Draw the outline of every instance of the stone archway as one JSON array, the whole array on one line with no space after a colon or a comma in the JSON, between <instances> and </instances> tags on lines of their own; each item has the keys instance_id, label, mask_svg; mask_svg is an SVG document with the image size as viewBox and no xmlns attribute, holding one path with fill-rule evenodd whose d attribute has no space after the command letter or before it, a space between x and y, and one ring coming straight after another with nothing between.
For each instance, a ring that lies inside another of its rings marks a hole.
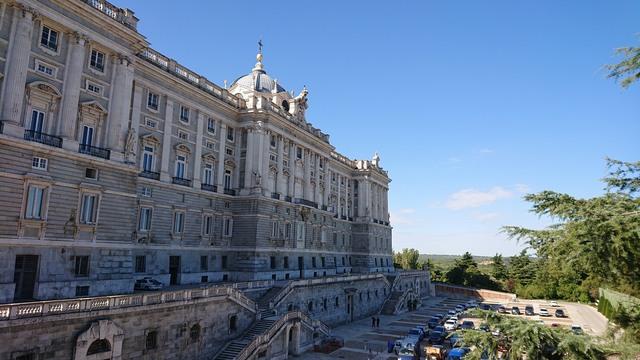
<instances>
[{"instance_id":1,"label":"stone archway","mask_svg":"<svg viewBox=\"0 0 640 360\"><path fill-rule=\"evenodd\" d=\"M124 331L111 320L100 320L91 323L90 327L84 332L79 335L77 339L73 360L120 360L122 353L122 345L124 337Z\"/></svg>"}]
</instances>

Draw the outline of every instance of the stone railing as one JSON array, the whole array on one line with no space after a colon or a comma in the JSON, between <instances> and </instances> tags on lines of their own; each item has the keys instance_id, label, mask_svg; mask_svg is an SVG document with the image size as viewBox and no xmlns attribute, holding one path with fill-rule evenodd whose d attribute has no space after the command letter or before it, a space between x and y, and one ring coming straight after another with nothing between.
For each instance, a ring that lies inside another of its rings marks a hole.
<instances>
[{"instance_id":1,"label":"stone railing","mask_svg":"<svg viewBox=\"0 0 640 360\"><path fill-rule=\"evenodd\" d=\"M304 279L295 280L288 282L286 286L269 302L269 308L272 309L277 306L292 292L295 287L303 287L307 286L331 284L342 282L381 279L389 285L389 282L381 272L376 274L342 275L318 278Z\"/></svg>"},{"instance_id":2,"label":"stone railing","mask_svg":"<svg viewBox=\"0 0 640 360\"><path fill-rule=\"evenodd\" d=\"M312 319L306 314L300 311L290 311L271 325L267 331L260 335L255 337L235 358L237 360L246 360L259 348L270 343L282 328L282 327L291 322L298 321L306 324L314 329L318 330L326 335L329 335L330 331L328 327L320 321Z\"/></svg>"},{"instance_id":3,"label":"stone railing","mask_svg":"<svg viewBox=\"0 0 640 360\"><path fill-rule=\"evenodd\" d=\"M339 162L340 162L354 169L356 168L356 161L348 158L347 157L336 152L331 152L331 157Z\"/></svg>"},{"instance_id":4,"label":"stone railing","mask_svg":"<svg viewBox=\"0 0 640 360\"><path fill-rule=\"evenodd\" d=\"M225 296L251 311L257 313L257 304L238 290L244 287L218 286L211 287L159 292L152 292L143 294L121 295L90 298L84 298L24 303L19 303L0 305L0 321L32 317L39 317L71 313L76 313L144 306L182 301L187 301L201 298ZM257 284L248 284L244 285L257 287Z\"/></svg>"},{"instance_id":5,"label":"stone railing","mask_svg":"<svg viewBox=\"0 0 640 360\"><path fill-rule=\"evenodd\" d=\"M116 6L104 0L80 0L98 10L109 17L133 30L137 31L137 25L138 19L134 15L133 11L129 9L123 9Z\"/></svg>"},{"instance_id":6,"label":"stone railing","mask_svg":"<svg viewBox=\"0 0 640 360\"><path fill-rule=\"evenodd\" d=\"M226 90L216 85L202 76L178 64L173 60L150 48L146 48L143 52L139 54L140 57L164 69L170 73L192 84L219 99L239 109L241 108L245 108L245 102L240 98L231 94Z\"/></svg>"}]
</instances>

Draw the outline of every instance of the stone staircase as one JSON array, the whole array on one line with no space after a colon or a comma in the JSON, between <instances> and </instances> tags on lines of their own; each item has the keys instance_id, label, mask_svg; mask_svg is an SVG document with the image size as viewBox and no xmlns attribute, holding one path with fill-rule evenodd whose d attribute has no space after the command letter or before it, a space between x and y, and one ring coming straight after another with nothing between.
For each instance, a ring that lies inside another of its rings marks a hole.
<instances>
[{"instance_id":1,"label":"stone staircase","mask_svg":"<svg viewBox=\"0 0 640 360\"><path fill-rule=\"evenodd\" d=\"M401 291L392 291L391 295L390 296L385 302L382 307L381 312L382 314L389 315L394 315L396 311L396 308L398 303L402 298L404 293Z\"/></svg>"},{"instance_id":2,"label":"stone staircase","mask_svg":"<svg viewBox=\"0 0 640 360\"><path fill-rule=\"evenodd\" d=\"M275 286L270 289L257 301L258 307L258 311L260 314L261 319L267 318L276 315L275 310L270 308L270 304L271 300L277 296L284 288L279 286Z\"/></svg>"},{"instance_id":3,"label":"stone staircase","mask_svg":"<svg viewBox=\"0 0 640 360\"><path fill-rule=\"evenodd\" d=\"M217 360L231 360L235 359L238 354L256 337L267 331L276 320L262 319L254 323L254 325L250 328L238 339L232 341L214 358Z\"/></svg>"}]
</instances>

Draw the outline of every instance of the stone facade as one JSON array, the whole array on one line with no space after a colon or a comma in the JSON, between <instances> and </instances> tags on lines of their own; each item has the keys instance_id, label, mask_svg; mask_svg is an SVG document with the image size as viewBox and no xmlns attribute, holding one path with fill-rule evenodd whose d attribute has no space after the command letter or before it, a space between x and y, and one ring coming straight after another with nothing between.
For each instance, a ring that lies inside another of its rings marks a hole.
<instances>
[{"instance_id":1,"label":"stone facade","mask_svg":"<svg viewBox=\"0 0 640 360\"><path fill-rule=\"evenodd\" d=\"M308 90L292 95L266 73L261 50L252 71L225 89L150 48L144 36L137 32L137 19L131 9L120 9L104 1L74 0L0 0L0 237L0 302L131 293L136 279L150 276L167 285L232 281L300 279L354 273L393 272L391 235L387 199L390 180L377 155L370 160L352 160L338 153L325 134L306 120Z\"/></svg>"}]
</instances>

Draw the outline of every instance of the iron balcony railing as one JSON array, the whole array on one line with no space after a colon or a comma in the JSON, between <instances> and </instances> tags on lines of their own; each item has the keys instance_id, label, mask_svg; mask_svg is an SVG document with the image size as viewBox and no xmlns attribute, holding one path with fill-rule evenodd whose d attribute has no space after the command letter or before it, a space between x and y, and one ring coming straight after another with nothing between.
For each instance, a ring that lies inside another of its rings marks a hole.
<instances>
[{"instance_id":1,"label":"iron balcony railing","mask_svg":"<svg viewBox=\"0 0 640 360\"><path fill-rule=\"evenodd\" d=\"M217 192L217 186L215 185L202 183L201 185L201 189L207 191L213 192Z\"/></svg>"},{"instance_id":2,"label":"iron balcony railing","mask_svg":"<svg viewBox=\"0 0 640 360\"><path fill-rule=\"evenodd\" d=\"M151 171L144 170L138 174L140 175L138 176L142 177L155 180L159 180L160 178L160 173Z\"/></svg>"},{"instance_id":3,"label":"iron balcony railing","mask_svg":"<svg viewBox=\"0 0 640 360\"><path fill-rule=\"evenodd\" d=\"M294 201L294 203L312 207L317 208L318 205L315 202L300 198L295 198Z\"/></svg>"},{"instance_id":4,"label":"iron balcony railing","mask_svg":"<svg viewBox=\"0 0 640 360\"><path fill-rule=\"evenodd\" d=\"M224 192L224 194L228 195L235 196L236 194L235 190L231 189L225 188L223 192Z\"/></svg>"},{"instance_id":5,"label":"iron balcony railing","mask_svg":"<svg viewBox=\"0 0 640 360\"><path fill-rule=\"evenodd\" d=\"M109 160L110 158L110 150L108 149L98 147L86 144L80 144L79 147L79 153L85 154Z\"/></svg>"},{"instance_id":6,"label":"iron balcony railing","mask_svg":"<svg viewBox=\"0 0 640 360\"><path fill-rule=\"evenodd\" d=\"M173 183L176 184L184 186L191 186L191 180L189 179L178 177L173 177L172 180Z\"/></svg>"},{"instance_id":7,"label":"iron balcony railing","mask_svg":"<svg viewBox=\"0 0 640 360\"><path fill-rule=\"evenodd\" d=\"M292 200L291 196L285 196L284 199L286 202L292 202Z\"/></svg>"},{"instance_id":8,"label":"iron balcony railing","mask_svg":"<svg viewBox=\"0 0 640 360\"><path fill-rule=\"evenodd\" d=\"M279 200L280 198L280 194L275 192L274 192L272 193L271 194L271 198Z\"/></svg>"},{"instance_id":9,"label":"iron balcony railing","mask_svg":"<svg viewBox=\"0 0 640 360\"><path fill-rule=\"evenodd\" d=\"M25 130L24 137L25 140L36 142L55 147L62 148L62 141L63 141L61 137L51 135L44 133L31 130Z\"/></svg>"}]
</instances>

